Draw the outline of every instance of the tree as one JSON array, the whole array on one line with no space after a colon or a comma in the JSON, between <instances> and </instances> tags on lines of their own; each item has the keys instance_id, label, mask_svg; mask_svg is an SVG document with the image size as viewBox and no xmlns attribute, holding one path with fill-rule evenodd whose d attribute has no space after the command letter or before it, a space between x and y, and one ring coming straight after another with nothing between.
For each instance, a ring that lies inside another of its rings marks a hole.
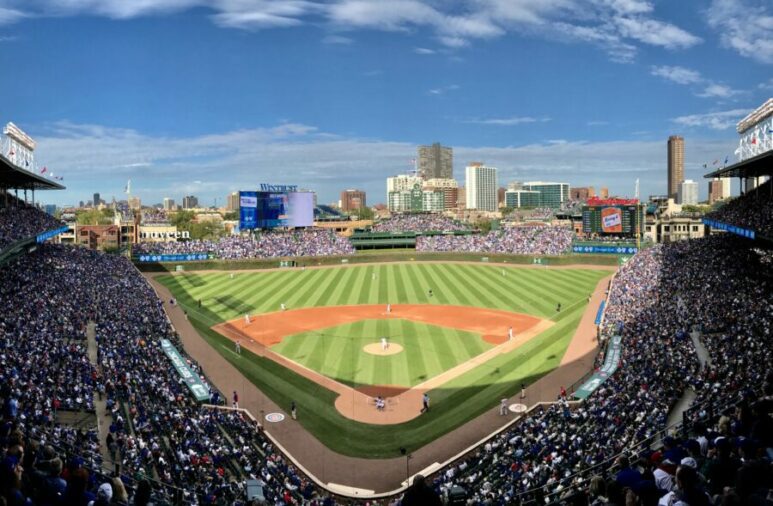
<instances>
[{"instance_id":1,"label":"tree","mask_svg":"<svg viewBox=\"0 0 773 506\"><path fill-rule=\"evenodd\" d=\"M90 209L88 210L81 210L76 212L76 222L80 225L106 225L114 223L112 217L114 213L112 209L105 209L101 211L96 209Z\"/></svg>"},{"instance_id":2,"label":"tree","mask_svg":"<svg viewBox=\"0 0 773 506\"><path fill-rule=\"evenodd\" d=\"M202 222L192 222L188 224L189 228L187 229L190 233L191 239L208 240L213 240L221 237L225 234L225 230L221 222L211 221L206 221Z\"/></svg>"},{"instance_id":3,"label":"tree","mask_svg":"<svg viewBox=\"0 0 773 506\"><path fill-rule=\"evenodd\" d=\"M372 209L368 207L362 207L356 211L351 214L357 215L359 220L372 220L374 217L374 213Z\"/></svg>"},{"instance_id":4,"label":"tree","mask_svg":"<svg viewBox=\"0 0 773 506\"><path fill-rule=\"evenodd\" d=\"M186 210L182 210L170 216L170 223L177 227L178 231L190 231L190 227L196 214L192 211Z\"/></svg>"},{"instance_id":5,"label":"tree","mask_svg":"<svg viewBox=\"0 0 773 506\"><path fill-rule=\"evenodd\" d=\"M229 221L235 221L239 220L239 213L235 211L229 211L231 212L226 212L224 216L224 220Z\"/></svg>"}]
</instances>

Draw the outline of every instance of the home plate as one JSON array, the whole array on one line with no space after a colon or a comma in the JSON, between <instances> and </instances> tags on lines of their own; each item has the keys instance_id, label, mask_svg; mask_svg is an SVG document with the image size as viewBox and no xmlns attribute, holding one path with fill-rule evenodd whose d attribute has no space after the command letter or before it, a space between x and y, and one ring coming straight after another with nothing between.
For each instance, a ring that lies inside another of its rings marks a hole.
<instances>
[{"instance_id":1,"label":"home plate","mask_svg":"<svg viewBox=\"0 0 773 506\"><path fill-rule=\"evenodd\" d=\"M527 411L527 406L523 404L517 403L513 404L511 404L508 409L512 412L515 413L523 413Z\"/></svg>"}]
</instances>

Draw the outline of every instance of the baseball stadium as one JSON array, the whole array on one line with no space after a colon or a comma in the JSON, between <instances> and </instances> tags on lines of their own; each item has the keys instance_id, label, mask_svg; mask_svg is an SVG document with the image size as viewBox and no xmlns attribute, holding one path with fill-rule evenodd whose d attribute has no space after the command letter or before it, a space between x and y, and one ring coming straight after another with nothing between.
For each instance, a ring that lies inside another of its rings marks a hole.
<instances>
[{"instance_id":1,"label":"baseball stadium","mask_svg":"<svg viewBox=\"0 0 773 506\"><path fill-rule=\"evenodd\" d=\"M773 2L757 0L654 1L647 0L0 0L0 114L4 125L0 138L0 506L773 506L773 97Z\"/></svg>"}]
</instances>

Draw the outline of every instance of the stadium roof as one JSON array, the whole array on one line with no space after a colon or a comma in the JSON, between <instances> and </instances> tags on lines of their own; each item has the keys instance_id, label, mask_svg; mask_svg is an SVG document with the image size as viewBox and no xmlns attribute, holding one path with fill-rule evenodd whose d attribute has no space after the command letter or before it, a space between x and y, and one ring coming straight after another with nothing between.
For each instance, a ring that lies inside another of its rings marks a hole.
<instances>
[{"instance_id":1,"label":"stadium roof","mask_svg":"<svg viewBox=\"0 0 773 506\"><path fill-rule=\"evenodd\" d=\"M756 177L768 175L773 175L773 149L764 153L718 170L705 175L704 178L727 177Z\"/></svg>"},{"instance_id":2,"label":"stadium roof","mask_svg":"<svg viewBox=\"0 0 773 506\"><path fill-rule=\"evenodd\" d=\"M30 171L19 168L4 156L0 153L0 187L12 189L55 190L65 189L64 186L49 179Z\"/></svg>"}]
</instances>

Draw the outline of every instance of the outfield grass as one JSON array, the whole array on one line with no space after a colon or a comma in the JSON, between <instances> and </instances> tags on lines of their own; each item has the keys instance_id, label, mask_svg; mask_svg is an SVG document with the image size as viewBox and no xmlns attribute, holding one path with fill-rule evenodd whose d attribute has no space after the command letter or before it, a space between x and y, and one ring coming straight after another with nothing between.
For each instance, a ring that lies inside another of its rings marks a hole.
<instances>
[{"instance_id":1,"label":"outfield grass","mask_svg":"<svg viewBox=\"0 0 773 506\"><path fill-rule=\"evenodd\" d=\"M400 445L413 451L495 406L500 398L517 392L522 382L530 384L557 366L583 314L588 296L601 278L609 273L604 271L576 269L507 269L504 277L500 267L484 265L407 263L339 268L238 273L231 279L229 273L204 273L159 277L160 281L171 289L178 301L188 312L190 321L211 345L276 403L288 409L293 400L299 405L301 424L329 448L346 455L373 458L396 457ZM209 328L215 324L242 316L245 312L258 313L276 311L283 302L290 308L355 304L406 303L448 304L502 309L555 320L555 325L516 350L503 354L431 391L433 410L403 425L377 426L355 422L340 415L334 406L335 394L267 359L245 352L240 357L230 352L231 342ZM558 314L555 305L560 302L563 308ZM426 296L431 287L435 297Z\"/></svg>"},{"instance_id":2,"label":"outfield grass","mask_svg":"<svg viewBox=\"0 0 773 506\"><path fill-rule=\"evenodd\" d=\"M454 367L492 347L478 334L400 319L366 320L286 337L271 349L286 357L335 380L354 387L361 385L387 385L411 387ZM390 344L404 347L400 353L389 356L378 356L362 352L365 345L379 342L381 336L387 337Z\"/></svg>"}]
</instances>

